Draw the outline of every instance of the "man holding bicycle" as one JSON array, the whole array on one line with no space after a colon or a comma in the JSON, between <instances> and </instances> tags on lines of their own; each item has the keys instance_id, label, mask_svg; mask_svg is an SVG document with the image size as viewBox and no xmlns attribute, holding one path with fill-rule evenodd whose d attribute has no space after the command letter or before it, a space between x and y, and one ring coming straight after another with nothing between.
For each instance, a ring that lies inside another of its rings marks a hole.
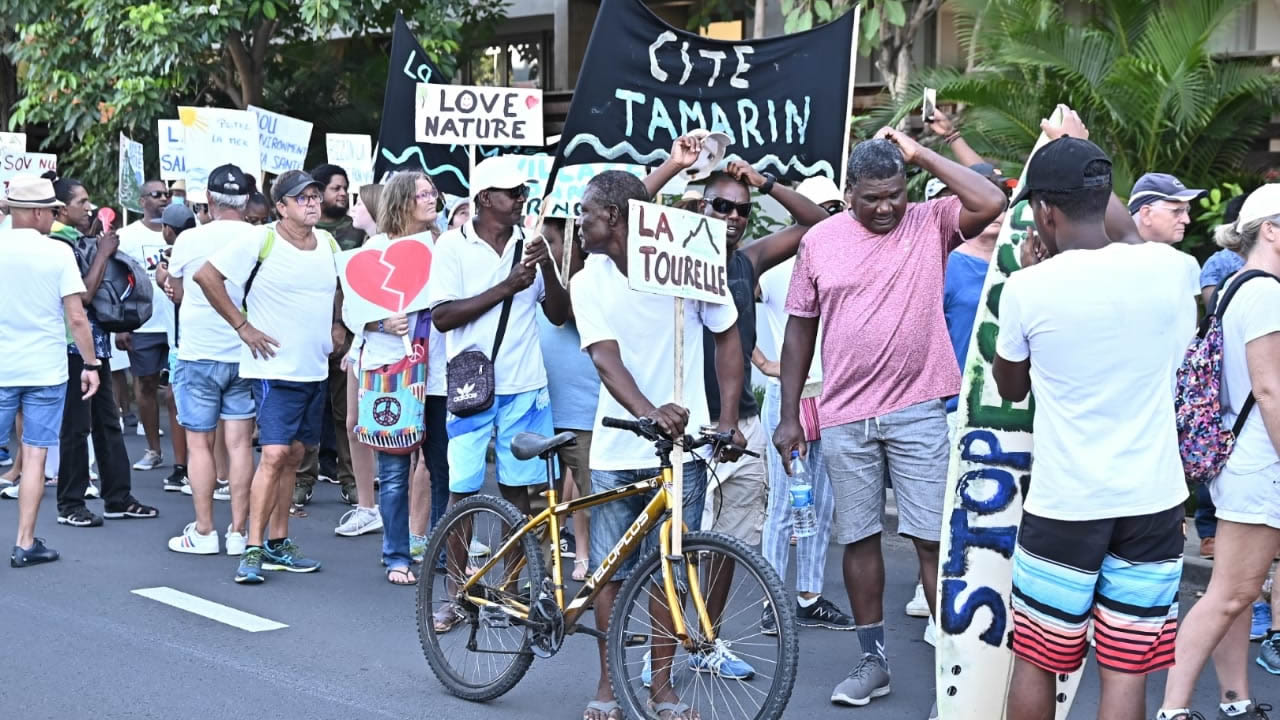
<instances>
[{"instance_id":1,"label":"man holding bicycle","mask_svg":"<svg viewBox=\"0 0 1280 720\"><path fill-rule=\"evenodd\" d=\"M611 171L593 177L584 196L580 221L583 246L591 255L571 284L571 297L583 349L590 355L602 382L591 449L592 490L597 493L659 475L652 444L627 431L602 426L602 417L650 418L670 437L681 437L689 427L698 428L710 420L703 378L703 328L714 333L717 375L721 397L736 398L741 392L744 371L735 307L686 301L684 338L676 338L672 328L674 299L630 290L627 280L628 201L651 199L642 182L628 173ZM591 567L599 567L609 549L616 544L650 498L638 495L592 509L591 540ZM653 643L650 710L661 720L691 720L698 716L676 696L671 680L674 645ZM683 521L688 528L696 528L701 520L706 483L705 460L694 457L683 466ZM614 720L623 717L608 678L605 643L600 641L601 675L597 696L584 711L584 720ZM605 631L620 584L634 568L635 555L625 560L594 602L598 629ZM676 341L684 344L684 403L674 403L673 371L666 359L673 356ZM738 404L727 403L721 411L716 430L733 433L735 445L746 443L738 429ZM650 607L657 624L670 623L670 609L656 601ZM656 533L644 539L647 548L657 544ZM722 459L733 461L739 453L729 449Z\"/></svg>"}]
</instances>

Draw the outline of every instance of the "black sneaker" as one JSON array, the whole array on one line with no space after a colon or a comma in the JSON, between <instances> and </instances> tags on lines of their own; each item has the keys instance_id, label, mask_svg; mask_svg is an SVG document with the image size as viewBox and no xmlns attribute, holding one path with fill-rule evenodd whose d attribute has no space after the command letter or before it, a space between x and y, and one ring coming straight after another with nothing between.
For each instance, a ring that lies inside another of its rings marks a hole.
<instances>
[{"instance_id":1,"label":"black sneaker","mask_svg":"<svg viewBox=\"0 0 1280 720\"><path fill-rule=\"evenodd\" d=\"M813 604L806 608L797 603L796 615L798 624L805 627L816 627L844 631L855 630L855 623L853 618L839 610L835 605L823 597L819 597Z\"/></svg>"},{"instance_id":2,"label":"black sneaker","mask_svg":"<svg viewBox=\"0 0 1280 720\"><path fill-rule=\"evenodd\" d=\"M560 532L560 553L563 558L576 558L576 539L572 532Z\"/></svg>"},{"instance_id":3,"label":"black sneaker","mask_svg":"<svg viewBox=\"0 0 1280 720\"><path fill-rule=\"evenodd\" d=\"M778 633L776 615L767 605L763 610L760 625L762 634L766 636L776 636Z\"/></svg>"},{"instance_id":4,"label":"black sneaker","mask_svg":"<svg viewBox=\"0 0 1280 720\"><path fill-rule=\"evenodd\" d=\"M20 568L38 564L53 562L59 559L59 553L55 550L46 547L42 538L35 538L31 547L26 549L14 546L11 556L11 568Z\"/></svg>"},{"instance_id":5,"label":"black sneaker","mask_svg":"<svg viewBox=\"0 0 1280 720\"><path fill-rule=\"evenodd\" d=\"M57 523L76 527L97 527L103 525L103 518L95 514L84 507L80 507L68 512L60 512L57 518Z\"/></svg>"},{"instance_id":6,"label":"black sneaker","mask_svg":"<svg viewBox=\"0 0 1280 720\"><path fill-rule=\"evenodd\" d=\"M186 467L184 466L175 464L172 472L163 480L163 490L167 492L180 492L188 481Z\"/></svg>"},{"instance_id":7,"label":"black sneaker","mask_svg":"<svg viewBox=\"0 0 1280 720\"><path fill-rule=\"evenodd\" d=\"M357 488L354 483L350 483L341 485L340 493L344 502L349 505L358 505L358 497Z\"/></svg>"}]
</instances>

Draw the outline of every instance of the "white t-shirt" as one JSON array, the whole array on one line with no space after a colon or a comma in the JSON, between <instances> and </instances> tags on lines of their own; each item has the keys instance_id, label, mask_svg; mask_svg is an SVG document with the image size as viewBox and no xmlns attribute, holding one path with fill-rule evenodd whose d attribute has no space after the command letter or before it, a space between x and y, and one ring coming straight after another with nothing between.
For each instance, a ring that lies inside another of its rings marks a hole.
<instances>
[{"instance_id":1,"label":"white t-shirt","mask_svg":"<svg viewBox=\"0 0 1280 720\"><path fill-rule=\"evenodd\" d=\"M617 341L623 363L647 399L657 407L674 401L674 298L631 290L626 277L606 255L590 255L581 271L571 281L571 294L577 327L584 351L596 342ZM686 301L684 331L684 398L681 404L691 412L687 427L691 435L710 422L705 389L703 339L704 326L716 334L731 328L737 319L736 306ZM628 418L632 417L601 383L588 464L595 470L637 470L657 467L653 444L631 432L602 426L602 417Z\"/></svg>"},{"instance_id":2,"label":"white t-shirt","mask_svg":"<svg viewBox=\"0 0 1280 720\"><path fill-rule=\"evenodd\" d=\"M1280 331L1280 284L1268 278L1254 278L1240 286L1230 302L1222 319L1223 341L1223 363L1224 423L1229 427L1235 423L1246 399L1252 390L1245 349L1250 341ZM1252 473L1279 462L1280 458L1266 430L1260 409L1255 405L1244 424L1227 464L1227 469L1233 473Z\"/></svg>"},{"instance_id":3,"label":"white t-shirt","mask_svg":"<svg viewBox=\"0 0 1280 720\"><path fill-rule=\"evenodd\" d=\"M1174 412L1174 374L1195 331L1199 268L1192 257L1159 242L1134 245L1114 244L1095 250L1072 250L1013 274L1004 285L1000 302L997 353L1010 362L1031 361L1031 386L1035 401L1033 467L1025 511L1051 519L1075 521L1142 515L1166 510L1184 501L1187 493L1177 442Z\"/></svg>"},{"instance_id":4,"label":"white t-shirt","mask_svg":"<svg viewBox=\"0 0 1280 720\"><path fill-rule=\"evenodd\" d=\"M433 256L428 295L431 308L447 302L475 297L496 286L509 276L518 239L524 231L517 226L500 256L478 235L471 221L461 227L447 232L438 239ZM493 358L496 394L510 395L545 387L547 383L540 344L536 313L539 305L545 298L544 278L539 267L534 283L514 296L507 326L497 358ZM452 359L464 351L478 350L488 355L492 352L503 304L499 302L476 320L444 333L447 359ZM525 235L525 244L540 241Z\"/></svg>"},{"instance_id":5,"label":"white t-shirt","mask_svg":"<svg viewBox=\"0 0 1280 720\"><path fill-rule=\"evenodd\" d=\"M210 304L194 276L214 253L243 236L258 233L254 226L240 220L220 220L182 232L174 242L169 265L171 275L183 281L183 299L178 309L180 330L178 358L185 361L205 360L229 363L239 363L242 344L238 335ZM237 307L242 306L243 292L240 286L228 280L224 284L228 294Z\"/></svg>"},{"instance_id":6,"label":"white t-shirt","mask_svg":"<svg viewBox=\"0 0 1280 720\"><path fill-rule=\"evenodd\" d=\"M785 303L796 258L792 257L762 274L758 281L761 294L761 307L771 334L774 340L777 356L769 359L780 362L786 326L789 316L785 309ZM807 383L822 382L821 350L821 342L815 342L813 357L807 379ZM766 377L767 381L778 384L779 378Z\"/></svg>"},{"instance_id":7,"label":"white t-shirt","mask_svg":"<svg viewBox=\"0 0 1280 720\"><path fill-rule=\"evenodd\" d=\"M310 382L325 380L328 376L328 356L332 349L333 308L337 277L333 250L325 232L315 231L316 245L312 250L300 250L279 233L273 224L235 238L212 255L208 261L230 281L243 287L255 266L269 231L275 231L273 249L263 261L248 292L248 320L259 330L279 342L275 357L256 360L247 345L240 345L240 377Z\"/></svg>"},{"instance_id":8,"label":"white t-shirt","mask_svg":"<svg viewBox=\"0 0 1280 720\"><path fill-rule=\"evenodd\" d=\"M67 335L63 304L65 297L86 291L74 254L67 244L47 237L32 229L10 229L0 230L0 268L4 268L4 279L0 286L0 345L7 349L7 358L0 365L0 387L46 387L67 383Z\"/></svg>"},{"instance_id":9,"label":"white t-shirt","mask_svg":"<svg viewBox=\"0 0 1280 720\"><path fill-rule=\"evenodd\" d=\"M140 220L132 223L119 231L119 251L130 255L145 268L153 283L153 312L148 321L134 332L139 333L165 333L172 336L174 329L174 321L173 304L154 280L155 272L163 257L163 251L168 247L161 232L152 230Z\"/></svg>"}]
</instances>

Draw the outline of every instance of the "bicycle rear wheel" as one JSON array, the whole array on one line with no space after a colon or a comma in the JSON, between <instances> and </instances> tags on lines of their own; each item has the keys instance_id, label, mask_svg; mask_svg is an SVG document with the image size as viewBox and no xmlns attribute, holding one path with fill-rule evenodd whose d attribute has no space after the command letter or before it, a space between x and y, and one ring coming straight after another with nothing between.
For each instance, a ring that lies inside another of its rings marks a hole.
<instances>
[{"instance_id":1,"label":"bicycle rear wheel","mask_svg":"<svg viewBox=\"0 0 1280 720\"><path fill-rule=\"evenodd\" d=\"M532 663L530 628L495 608L483 608L458 596L457 589L490 559L482 550L497 552L527 520L513 504L496 496L476 495L457 504L441 520L429 541L418 585L417 622L421 646L431 670L452 694L471 701L489 701L507 692L520 681ZM536 597L545 571L544 558L533 534L524 536L507 556L500 559L466 594L496 603L529 605L529 597ZM443 556L445 563L444 575L434 571Z\"/></svg>"},{"instance_id":2,"label":"bicycle rear wheel","mask_svg":"<svg viewBox=\"0 0 1280 720\"><path fill-rule=\"evenodd\" d=\"M626 717L651 718L649 680L659 692L669 681L671 690L705 720L774 720L781 718L794 684L799 650L793 604L775 570L759 554L740 540L719 533L691 532L683 536L683 566L676 564L677 588L683 601L679 611L696 650L692 655L679 642L663 615L666 603L658 551L649 554L622 586L611 617L608 638L608 667L612 686ZM705 635L690 592L690 573L696 578L699 595L707 603L718 590L723 605L714 642ZM762 619L771 615L777 635L762 633ZM651 642L628 645L626 638L646 636ZM669 663L660 657L675 650ZM751 673L743 673L741 663L748 665ZM660 659L653 663L650 652Z\"/></svg>"}]
</instances>

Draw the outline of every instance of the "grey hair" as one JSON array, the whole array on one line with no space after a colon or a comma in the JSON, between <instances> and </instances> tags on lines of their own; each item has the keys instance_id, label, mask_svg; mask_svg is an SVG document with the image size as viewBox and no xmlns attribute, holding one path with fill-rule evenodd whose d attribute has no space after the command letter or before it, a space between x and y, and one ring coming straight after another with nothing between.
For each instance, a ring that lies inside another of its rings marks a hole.
<instances>
[{"instance_id":1,"label":"grey hair","mask_svg":"<svg viewBox=\"0 0 1280 720\"><path fill-rule=\"evenodd\" d=\"M207 191L207 198L211 206L216 206L225 209L229 209L243 212L248 204L249 195L234 195L219 193L212 191Z\"/></svg>"},{"instance_id":2,"label":"grey hair","mask_svg":"<svg viewBox=\"0 0 1280 720\"><path fill-rule=\"evenodd\" d=\"M651 198L640 179L628 172L611 170L597 174L588 182L587 190L593 192L604 205L611 205L618 208L624 221L628 215L629 200L634 199L648 202Z\"/></svg>"},{"instance_id":3,"label":"grey hair","mask_svg":"<svg viewBox=\"0 0 1280 720\"><path fill-rule=\"evenodd\" d=\"M1259 218L1242 225L1237 221L1236 223L1219 225L1214 228L1214 240L1219 246L1237 253L1242 256L1247 257L1256 246L1262 225L1267 222L1280 229L1280 214Z\"/></svg>"},{"instance_id":4,"label":"grey hair","mask_svg":"<svg viewBox=\"0 0 1280 720\"><path fill-rule=\"evenodd\" d=\"M890 179L905 174L905 162L899 149L887 139L874 139L858 143L851 151L847 167L847 183L851 186L865 179L874 180Z\"/></svg>"}]
</instances>

